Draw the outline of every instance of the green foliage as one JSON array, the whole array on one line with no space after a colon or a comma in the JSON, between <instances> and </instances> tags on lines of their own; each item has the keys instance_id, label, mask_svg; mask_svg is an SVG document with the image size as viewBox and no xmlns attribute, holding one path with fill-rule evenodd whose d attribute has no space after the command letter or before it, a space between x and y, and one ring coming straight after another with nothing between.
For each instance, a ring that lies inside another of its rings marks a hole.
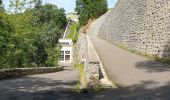
<instances>
[{"instance_id":1,"label":"green foliage","mask_svg":"<svg viewBox=\"0 0 170 100\"><path fill-rule=\"evenodd\" d=\"M80 25L82 25L86 24L89 19L94 19L99 17L105 13L105 11L106 13L108 9L107 6L107 1L105 0L76 0L76 6L75 10L79 15Z\"/></svg>"},{"instance_id":2,"label":"green foliage","mask_svg":"<svg viewBox=\"0 0 170 100\"><path fill-rule=\"evenodd\" d=\"M35 0L35 8L40 8L40 7L42 4L42 0Z\"/></svg>"},{"instance_id":3,"label":"green foliage","mask_svg":"<svg viewBox=\"0 0 170 100\"><path fill-rule=\"evenodd\" d=\"M79 71L80 75L80 80L77 84L76 88L77 92L81 92L85 90L86 91L88 86L86 78L86 75L84 69L84 65L82 64L75 64L74 67Z\"/></svg>"},{"instance_id":4,"label":"green foliage","mask_svg":"<svg viewBox=\"0 0 170 100\"><path fill-rule=\"evenodd\" d=\"M5 60L2 56L6 55L7 49L9 48L10 50L13 45L8 45L8 43L10 43L12 37L12 33L11 33L13 30L12 26L7 17L7 14L3 13L5 12L0 12L0 55L2 55L0 58L0 65L6 65L6 58Z\"/></svg>"},{"instance_id":5,"label":"green foliage","mask_svg":"<svg viewBox=\"0 0 170 100\"><path fill-rule=\"evenodd\" d=\"M0 64L0 68L22 67L40 67L48 66L52 67L57 65L60 52L60 47L62 47L58 45L58 40L62 34L66 25L67 22L65 14L63 9L59 9L54 5L49 4L45 4L38 8L30 9L28 9L23 13L8 14L0 12Z\"/></svg>"},{"instance_id":6,"label":"green foliage","mask_svg":"<svg viewBox=\"0 0 170 100\"><path fill-rule=\"evenodd\" d=\"M78 25L77 23L75 24L70 25L69 30L68 32L70 33L66 36L68 37L66 38L73 39L76 34Z\"/></svg>"},{"instance_id":7,"label":"green foliage","mask_svg":"<svg viewBox=\"0 0 170 100\"><path fill-rule=\"evenodd\" d=\"M61 49L59 45L58 47L52 48L46 50L48 55L48 59L46 61L46 65L51 67L56 66L57 66L60 54L60 49Z\"/></svg>"},{"instance_id":8,"label":"green foliage","mask_svg":"<svg viewBox=\"0 0 170 100\"><path fill-rule=\"evenodd\" d=\"M0 0L0 11L3 10L2 0Z\"/></svg>"},{"instance_id":9,"label":"green foliage","mask_svg":"<svg viewBox=\"0 0 170 100\"><path fill-rule=\"evenodd\" d=\"M68 33L67 38L72 39L73 43L76 43L78 39L78 35L79 35L77 31L79 30L79 25L80 27L79 23L75 23L77 24L72 24L69 28L69 35Z\"/></svg>"},{"instance_id":10,"label":"green foliage","mask_svg":"<svg viewBox=\"0 0 170 100\"><path fill-rule=\"evenodd\" d=\"M25 5L26 7L26 0L21 0L23 1L17 0L10 0L10 5L9 3L10 10L14 12L15 13L19 13L24 12L22 11L26 9Z\"/></svg>"},{"instance_id":11,"label":"green foliage","mask_svg":"<svg viewBox=\"0 0 170 100\"><path fill-rule=\"evenodd\" d=\"M100 92L104 90L104 87L100 84L97 82L95 85L90 88L92 92Z\"/></svg>"},{"instance_id":12,"label":"green foliage","mask_svg":"<svg viewBox=\"0 0 170 100\"><path fill-rule=\"evenodd\" d=\"M73 41L72 39L73 43L76 43L78 39L79 33L77 32L74 36Z\"/></svg>"},{"instance_id":13,"label":"green foliage","mask_svg":"<svg viewBox=\"0 0 170 100\"><path fill-rule=\"evenodd\" d=\"M16 13L14 14L19 13L24 13L26 10L31 9L35 7L35 8L39 8L41 6L42 2L42 0L8 0L10 1L9 8L9 12L12 13Z\"/></svg>"}]
</instances>

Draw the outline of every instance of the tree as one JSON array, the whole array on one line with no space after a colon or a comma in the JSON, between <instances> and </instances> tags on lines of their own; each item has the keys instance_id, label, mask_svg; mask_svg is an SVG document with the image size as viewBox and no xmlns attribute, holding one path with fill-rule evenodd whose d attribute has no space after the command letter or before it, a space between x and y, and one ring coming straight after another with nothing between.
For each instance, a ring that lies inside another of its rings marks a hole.
<instances>
[{"instance_id":1,"label":"tree","mask_svg":"<svg viewBox=\"0 0 170 100\"><path fill-rule=\"evenodd\" d=\"M64 14L65 10L63 9L58 9L57 6L49 4L46 4L42 6L34 11L33 16L35 16L35 17L32 21L34 27L39 27L40 30L39 30L35 32L37 35L38 33L40 38L36 39L34 39L35 41L33 42L37 45L34 46L37 48L37 51L42 51L40 52L35 52L35 54L33 56L34 59L38 59L41 58L42 60L43 61L39 64L42 66L47 65L55 66L58 61L59 51L57 54L56 50L59 50L58 45L58 41L60 37L64 31L65 27L67 23L67 21L65 13ZM41 43L38 42L41 41ZM39 59L38 61L40 61ZM39 48L40 47L42 48ZM38 57L40 58L37 58Z\"/></svg>"},{"instance_id":2,"label":"tree","mask_svg":"<svg viewBox=\"0 0 170 100\"><path fill-rule=\"evenodd\" d=\"M0 0L0 6L2 4L2 0Z\"/></svg>"},{"instance_id":3,"label":"tree","mask_svg":"<svg viewBox=\"0 0 170 100\"><path fill-rule=\"evenodd\" d=\"M107 1L105 0L76 0L76 6L75 10L79 15L80 25L82 25L86 24L89 19L94 19L99 17L105 13L105 11L106 13L108 9L107 6Z\"/></svg>"},{"instance_id":4,"label":"tree","mask_svg":"<svg viewBox=\"0 0 170 100\"><path fill-rule=\"evenodd\" d=\"M28 0L30 1L26 0L10 0L9 8L9 12L12 13L16 13L14 14L20 13L24 13L27 9L31 9L35 3L35 0Z\"/></svg>"},{"instance_id":5,"label":"tree","mask_svg":"<svg viewBox=\"0 0 170 100\"><path fill-rule=\"evenodd\" d=\"M32 9L34 7L36 0L30 0L27 2L29 9Z\"/></svg>"},{"instance_id":6,"label":"tree","mask_svg":"<svg viewBox=\"0 0 170 100\"><path fill-rule=\"evenodd\" d=\"M0 11L3 10L2 0L0 0Z\"/></svg>"},{"instance_id":7,"label":"tree","mask_svg":"<svg viewBox=\"0 0 170 100\"><path fill-rule=\"evenodd\" d=\"M39 8L42 4L42 0L35 0L35 8Z\"/></svg>"},{"instance_id":8,"label":"tree","mask_svg":"<svg viewBox=\"0 0 170 100\"><path fill-rule=\"evenodd\" d=\"M9 8L12 14L13 11L15 14L19 12L19 5L20 1L18 0L10 0L10 2L9 7L11 8Z\"/></svg>"},{"instance_id":9,"label":"tree","mask_svg":"<svg viewBox=\"0 0 170 100\"><path fill-rule=\"evenodd\" d=\"M81 14L79 13L83 10L84 6L83 1L81 0L76 0L76 6L75 10L78 14L79 15Z\"/></svg>"},{"instance_id":10,"label":"tree","mask_svg":"<svg viewBox=\"0 0 170 100\"><path fill-rule=\"evenodd\" d=\"M0 12L0 56L1 54L0 61L0 68L4 66L6 66L7 68L8 64L7 59L8 59L7 55L6 55L9 50L10 47L12 47L11 41L12 35L12 33L14 30L13 26L8 19L8 17L6 13L4 12Z\"/></svg>"},{"instance_id":11,"label":"tree","mask_svg":"<svg viewBox=\"0 0 170 100\"><path fill-rule=\"evenodd\" d=\"M23 67L42 67L47 66L52 67L57 65L60 52L60 46L58 43L58 41L64 30L67 23L66 17L64 9L58 9L57 6L49 4L44 4L46 5L41 5L38 9L36 8L29 8L23 12L21 14L19 10L17 12L17 13L8 14L4 12L0 12L0 68L4 68ZM17 6L17 10L20 6Z\"/></svg>"}]
</instances>

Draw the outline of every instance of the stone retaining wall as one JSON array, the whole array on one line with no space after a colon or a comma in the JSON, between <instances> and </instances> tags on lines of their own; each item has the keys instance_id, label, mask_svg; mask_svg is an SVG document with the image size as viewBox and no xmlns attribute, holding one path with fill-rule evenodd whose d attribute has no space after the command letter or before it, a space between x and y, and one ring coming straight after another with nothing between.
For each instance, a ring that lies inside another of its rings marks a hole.
<instances>
[{"instance_id":1,"label":"stone retaining wall","mask_svg":"<svg viewBox=\"0 0 170 100\"><path fill-rule=\"evenodd\" d=\"M99 84L105 87L105 88L112 87L110 88L115 87L112 83L108 78L106 72L98 55L97 52L94 47L90 37L88 37L90 36L84 33L80 33L79 36L79 38L77 42L74 51L75 49L74 54L74 60L75 64L84 64L84 70L87 84L89 88L93 88L93 86L99 85ZM83 88L84 88L83 85L84 87L83 83L80 82Z\"/></svg>"},{"instance_id":2,"label":"stone retaining wall","mask_svg":"<svg viewBox=\"0 0 170 100\"><path fill-rule=\"evenodd\" d=\"M75 46L74 47L74 58L73 56L74 60L74 64L80 63L84 63L82 62L87 61L86 57L87 59L87 41L86 34L82 33L81 34L80 32L79 37Z\"/></svg>"},{"instance_id":3,"label":"stone retaining wall","mask_svg":"<svg viewBox=\"0 0 170 100\"><path fill-rule=\"evenodd\" d=\"M93 81L99 80L99 72L100 62L96 56L94 50L91 50L95 48L91 46L93 45L92 44L88 36L84 33L80 33L79 36L79 38L76 45L74 55L74 59L76 63L79 63L84 64L84 69L86 76L87 83L91 84L92 82L93 84Z\"/></svg>"},{"instance_id":4,"label":"stone retaining wall","mask_svg":"<svg viewBox=\"0 0 170 100\"><path fill-rule=\"evenodd\" d=\"M118 0L117 4L115 6L110 14L103 24L99 32L99 37L100 37L114 43L123 45L124 46L129 49L130 49L157 56L162 57L170 58L170 0Z\"/></svg>"},{"instance_id":5,"label":"stone retaining wall","mask_svg":"<svg viewBox=\"0 0 170 100\"><path fill-rule=\"evenodd\" d=\"M61 67L53 67L55 68L51 67L44 67L40 68L20 68L8 69L0 70L0 80L5 79L13 78L21 76L30 75L39 74L50 73L57 72L63 70L63 68Z\"/></svg>"},{"instance_id":6,"label":"stone retaining wall","mask_svg":"<svg viewBox=\"0 0 170 100\"><path fill-rule=\"evenodd\" d=\"M112 11L110 10L108 11L103 15L99 18L97 19L92 23L91 24L87 30L88 35L93 36L97 36L99 32L102 25L110 13Z\"/></svg>"}]
</instances>

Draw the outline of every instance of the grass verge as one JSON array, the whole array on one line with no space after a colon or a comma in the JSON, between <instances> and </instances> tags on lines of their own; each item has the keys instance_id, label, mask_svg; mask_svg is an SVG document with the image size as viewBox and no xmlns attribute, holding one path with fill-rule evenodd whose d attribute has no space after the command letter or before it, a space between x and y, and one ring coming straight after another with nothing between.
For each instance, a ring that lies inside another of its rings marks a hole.
<instances>
[{"instance_id":1,"label":"grass verge","mask_svg":"<svg viewBox=\"0 0 170 100\"><path fill-rule=\"evenodd\" d=\"M67 36L68 39L73 39L76 33L77 33L77 29L78 25L77 23L75 24L70 25L69 30L69 34Z\"/></svg>"},{"instance_id":2,"label":"grass verge","mask_svg":"<svg viewBox=\"0 0 170 100\"><path fill-rule=\"evenodd\" d=\"M76 87L77 92L80 93L95 92L100 92L105 89L104 88L98 81L97 83L97 81L93 83L95 85L89 86L87 81L86 78L85 72L84 69L84 65L82 64L76 64L75 67L78 71L79 69L80 75L80 79L77 84Z\"/></svg>"},{"instance_id":3,"label":"grass verge","mask_svg":"<svg viewBox=\"0 0 170 100\"><path fill-rule=\"evenodd\" d=\"M76 69L79 71L80 75L80 79L77 84L76 87L77 92L79 92L79 93L84 91L87 90L87 86L88 87L85 73L84 69L84 65L82 64L75 64L74 68L75 66L75 70Z\"/></svg>"}]
</instances>

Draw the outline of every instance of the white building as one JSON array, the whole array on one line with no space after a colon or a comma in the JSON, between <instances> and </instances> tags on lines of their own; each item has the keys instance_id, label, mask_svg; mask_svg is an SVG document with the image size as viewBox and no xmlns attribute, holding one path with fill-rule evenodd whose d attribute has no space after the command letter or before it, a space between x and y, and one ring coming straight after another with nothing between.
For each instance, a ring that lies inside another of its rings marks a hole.
<instances>
[{"instance_id":1,"label":"white building","mask_svg":"<svg viewBox=\"0 0 170 100\"><path fill-rule=\"evenodd\" d=\"M71 39L59 39L59 43L61 43L62 47L60 57L60 63L72 63L73 59L73 43Z\"/></svg>"},{"instance_id":2,"label":"white building","mask_svg":"<svg viewBox=\"0 0 170 100\"><path fill-rule=\"evenodd\" d=\"M66 17L67 17L68 20L71 20L75 22L75 23L79 22L79 18L76 12L70 12L72 13L68 13Z\"/></svg>"}]
</instances>

